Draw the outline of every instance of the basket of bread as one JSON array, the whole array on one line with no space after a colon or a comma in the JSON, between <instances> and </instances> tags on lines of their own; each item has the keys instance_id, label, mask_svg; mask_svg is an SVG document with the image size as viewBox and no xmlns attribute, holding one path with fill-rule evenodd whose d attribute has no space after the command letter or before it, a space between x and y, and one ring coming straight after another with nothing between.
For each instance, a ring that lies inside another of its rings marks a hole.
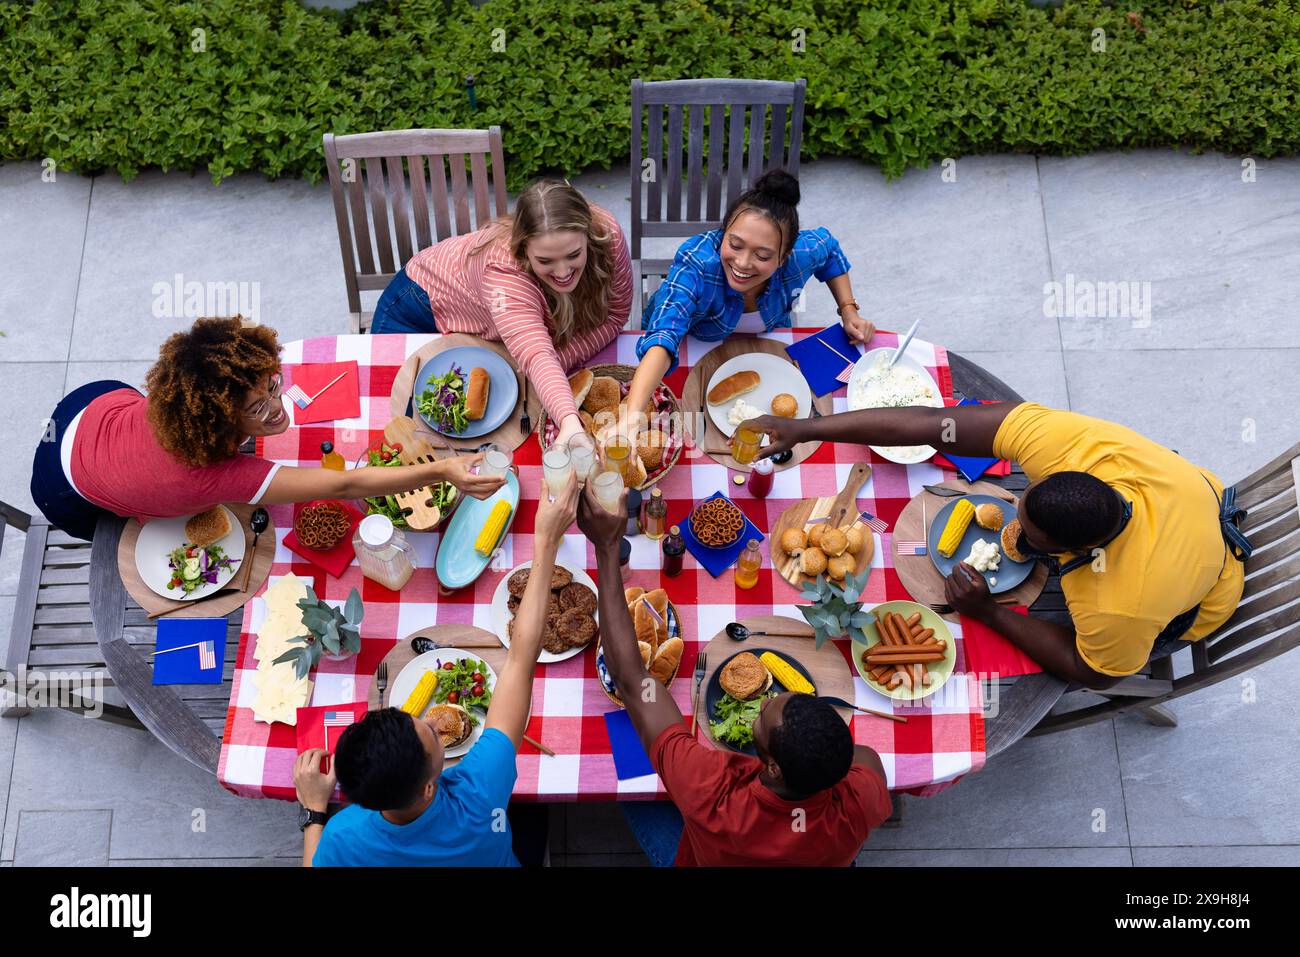
<instances>
[{"instance_id":1,"label":"basket of bread","mask_svg":"<svg viewBox=\"0 0 1300 957\"><path fill-rule=\"evenodd\" d=\"M636 367L608 363L581 370L569 378L570 386L586 431L594 440L600 451L616 434ZM639 434L633 465L642 479L632 487L644 489L654 485L676 464L682 452L684 431L680 401L666 385L659 384L643 412L647 419L646 429ZM540 429L543 450L549 448L558 434L558 424L543 412Z\"/></svg>"},{"instance_id":2,"label":"basket of bread","mask_svg":"<svg viewBox=\"0 0 1300 957\"><path fill-rule=\"evenodd\" d=\"M625 589L625 597L632 619L643 663L651 675L666 688L670 688L679 670L684 649L684 643L681 637L681 620L676 608L669 600L665 589L655 589L648 592L640 587ZM602 646L597 651L597 672L602 689L612 701L622 707L623 703L606 665Z\"/></svg>"}]
</instances>

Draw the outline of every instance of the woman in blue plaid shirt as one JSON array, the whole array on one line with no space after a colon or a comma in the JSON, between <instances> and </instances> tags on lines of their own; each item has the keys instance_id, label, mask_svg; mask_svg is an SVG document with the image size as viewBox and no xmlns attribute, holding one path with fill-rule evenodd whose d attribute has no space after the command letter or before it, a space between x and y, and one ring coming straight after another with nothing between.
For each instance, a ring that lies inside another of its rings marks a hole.
<instances>
[{"instance_id":1,"label":"woman in blue plaid shirt","mask_svg":"<svg viewBox=\"0 0 1300 957\"><path fill-rule=\"evenodd\" d=\"M643 410L655 388L678 364L679 343L688 333L706 341L719 341L734 333L756 334L792 325L790 311L812 276L826 283L836 301L842 322L851 340L865 344L875 332L873 324L861 316L853 297L848 274L850 266L837 241L826 228L800 231L796 206L800 197L798 180L783 170L771 170L737 198L727 210L722 227L691 238L679 247L666 279L646 304L637 352L640 361L625 406L630 410Z\"/></svg>"}]
</instances>

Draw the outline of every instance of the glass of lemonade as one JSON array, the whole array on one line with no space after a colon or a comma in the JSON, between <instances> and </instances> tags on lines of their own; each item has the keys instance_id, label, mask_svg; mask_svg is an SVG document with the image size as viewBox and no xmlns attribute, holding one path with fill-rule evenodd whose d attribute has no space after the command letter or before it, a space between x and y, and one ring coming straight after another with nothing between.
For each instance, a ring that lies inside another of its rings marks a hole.
<instances>
[{"instance_id":1,"label":"glass of lemonade","mask_svg":"<svg viewBox=\"0 0 1300 957\"><path fill-rule=\"evenodd\" d=\"M574 470L569 449L557 444L553 446L543 454L542 461L545 479L551 496L555 497L566 487L570 476Z\"/></svg>"},{"instance_id":2,"label":"glass of lemonade","mask_svg":"<svg viewBox=\"0 0 1300 957\"><path fill-rule=\"evenodd\" d=\"M511 466L513 461L512 453L508 450L496 445L490 445L485 451L485 456L479 466L479 474L486 476L504 477Z\"/></svg>"},{"instance_id":3,"label":"glass of lemonade","mask_svg":"<svg viewBox=\"0 0 1300 957\"><path fill-rule=\"evenodd\" d=\"M624 488L623 477L619 471L608 470L602 472L591 481L598 502L611 513L618 511L619 500Z\"/></svg>"}]
</instances>

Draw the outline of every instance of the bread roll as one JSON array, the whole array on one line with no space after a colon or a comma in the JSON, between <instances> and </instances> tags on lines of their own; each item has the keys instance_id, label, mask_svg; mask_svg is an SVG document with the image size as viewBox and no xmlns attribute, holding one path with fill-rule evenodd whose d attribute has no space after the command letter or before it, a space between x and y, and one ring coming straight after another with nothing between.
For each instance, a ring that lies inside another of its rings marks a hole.
<instances>
[{"instance_id":1,"label":"bread roll","mask_svg":"<svg viewBox=\"0 0 1300 957\"><path fill-rule=\"evenodd\" d=\"M780 540L780 548L786 553L793 556L799 554L807 545L807 537L802 529L789 528L784 531Z\"/></svg>"},{"instance_id":2,"label":"bread roll","mask_svg":"<svg viewBox=\"0 0 1300 957\"><path fill-rule=\"evenodd\" d=\"M994 503L984 503L976 506L975 517L976 523L981 527L993 531L999 531L1002 527L1004 519L1002 509Z\"/></svg>"},{"instance_id":3,"label":"bread roll","mask_svg":"<svg viewBox=\"0 0 1300 957\"><path fill-rule=\"evenodd\" d=\"M715 405L724 404L752 391L757 388L761 381L761 377L757 372L749 371L742 371L734 374L721 381L710 390L707 396L708 403Z\"/></svg>"},{"instance_id":4,"label":"bread roll","mask_svg":"<svg viewBox=\"0 0 1300 957\"><path fill-rule=\"evenodd\" d=\"M185 525L186 540L194 546L205 547L220 541L231 531L231 525L225 509L220 506L215 506L192 517Z\"/></svg>"},{"instance_id":5,"label":"bread roll","mask_svg":"<svg viewBox=\"0 0 1300 957\"><path fill-rule=\"evenodd\" d=\"M582 369L569 378L574 402L577 406L581 407L585 401L595 379L594 373L587 369Z\"/></svg>"},{"instance_id":6,"label":"bread roll","mask_svg":"<svg viewBox=\"0 0 1300 957\"><path fill-rule=\"evenodd\" d=\"M625 601L629 606L640 597L645 594L645 589L638 587L630 587L625 589Z\"/></svg>"},{"instance_id":7,"label":"bread roll","mask_svg":"<svg viewBox=\"0 0 1300 957\"><path fill-rule=\"evenodd\" d=\"M597 419L599 425L599 413L616 411L621 399L621 391L618 381L611 377L605 376L596 376L593 380L581 407Z\"/></svg>"},{"instance_id":8,"label":"bread roll","mask_svg":"<svg viewBox=\"0 0 1300 957\"><path fill-rule=\"evenodd\" d=\"M663 464L664 453L668 443L668 436L661 431L652 429L641 434L638 439L637 453L648 472L656 470Z\"/></svg>"},{"instance_id":9,"label":"bread roll","mask_svg":"<svg viewBox=\"0 0 1300 957\"><path fill-rule=\"evenodd\" d=\"M806 575L815 576L827 570L827 559L823 551L816 547L808 547L800 557L800 565L802 573Z\"/></svg>"},{"instance_id":10,"label":"bread roll","mask_svg":"<svg viewBox=\"0 0 1300 957\"><path fill-rule=\"evenodd\" d=\"M827 567L827 572L830 578L837 581L843 581L847 575L853 572L856 563L852 556L846 554L830 558Z\"/></svg>"},{"instance_id":11,"label":"bread roll","mask_svg":"<svg viewBox=\"0 0 1300 957\"><path fill-rule=\"evenodd\" d=\"M648 669L652 659L653 650L649 644L643 641L639 641L638 644L642 659L643 665Z\"/></svg>"},{"instance_id":12,"label":"bread roll","mask_svg":"<svg viewBox=\"0 0 1300 957\"><path fill-rule=\"evenodd\" d=\"M490 378L486 370L480 367L476 367L471 370L466 388L466 419L472 421L481 420L487 408L490 388Z\"/></svg>"},{"instance_id":13,"label":"bread roll","mask_svg":"<svg viewBox=\"0 0 1300 957\"><path fill-rule=\"evenodd\" d=\"M865 543L865 534L862 528L856 525L849 528L846 533L847 543L847 553L851 555L856 556L860 553Z\"/></svg>"},{"instance_id":14,"label":"bread roll","mask_svg":"<svg viewBox=\"0 0 1300 957\"><path fill-rule=\"evenodd\" d=\"M650 606L643 598L637 601L633 606L633 618L635 634L638 641L643 641L650 645L652 649L657 649L659 642L658 629L654 614Z\"/></svg>"},{"instance_id":15,"label":"bread roll","mask_svg":"<svg viewBox=\"0 0 1300 957\"><path fill-rule=\"evenodd\" d=\"M684 644L680 638L671 638L659 647L649 667L650 675L666 687L674 676L683 654Z\"/></svg>"},{"instance_id":16,"label":"bread roll","mask_svg":"<svg viewBox=\"0 0 1300 957\"><path fill-rule=\"evenodd\" d=\"M797 415L798 409L798 403L794 396L787 393L780 393L773 398L771 402L771 411L774 415L793 418Z\"/></svg>"},{"instance_id":17,"label":"bread roll","mask_svg":"<svg viewBox=\"0 0 1300 957\"><path fill-rule=\"evenodd\" d=\"M808 529L807 544L811 546L820 548L827 525L823 521L813 525Z\"/></svg>"},{"instance_id":18,"label":"bread roll","mask_svg":"<svg viewBox=\"0 0 1300 957\"><path fill-rule=\"evenodd\" d=\"M823 533L820 547L828 557L837 557L843 555L848 545L848 540L845 532L838 528L829 528Z\"/></svg>"},{"instance_id":19,"label":"bread roll","mask_svg":"<svg viewBox=\"0 0 1300 957\"><path fill-rule=\"evenodd\" d=\"M1021 525L1018 519L1010 522L1001 530L1000 539L1004 554L1011 560L1017 562L1027 561L1029 557L1020 552L1016 546L1017 541L1021 531Z\"/></svg>"}]
</instances>

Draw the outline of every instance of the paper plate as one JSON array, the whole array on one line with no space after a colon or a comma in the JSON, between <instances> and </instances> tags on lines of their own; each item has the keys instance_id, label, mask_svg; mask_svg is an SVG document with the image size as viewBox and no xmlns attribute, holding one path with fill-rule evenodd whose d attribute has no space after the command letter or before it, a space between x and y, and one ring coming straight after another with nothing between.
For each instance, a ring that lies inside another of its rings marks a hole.
<instances>
[{"instance_id":1,"label":"paper plate","mask_svg":"<svg viewBox=\"0 0 1300 957\"><path fill-rule=\"evenodd\" d=\"M466 378L474 367L481 367L487 371L490 381L487 407L481 420L468 422L463 432L444 431L421 412L420 417L434 432L458 438L470 438L482 436L494 431L514 413L518 397L518 379L512 366L496 352L486 348L474 346L462 346L445 350L432 356L419 371L413 393L412 408L418 412L418 399L427 388L430 379L446 372L454 365L458 366Z\"/></svg>"},{"instance_id":2,"label":"paper plate","mask_svg":"<svg viewBox=\"0 0 1300 957\"><path fill-rule=\"evenodd\" d=\"M728 421L728 414L738 399L743 399L746 403L759 409L761 414L771 414L771 401L778 394L787 393L795 397L798 407L796 418L807 418L811 413L813 400L810 388L801 371L789 361L771 353L755 352L735 356L718 366L705 388L705 404L711 419L716 427L729 439L737 428ZM760 375L760 383L753 391L719 405L707 403L707 395L718 383L741 371L753 371Z\"/></svg>"},{"instance_id":3,"label":"paper plate","mask_svg":"<svg viewBox=\"0 0 1300 957\"><path fill-rule=\"evenodd\" d=\"M511 643L508 631L508 624L512 617L508 607L509 596L508 583L511 576L519 570L531 568L533 562L529 561L517 566L501 579L492 596L490 607L490 618L492 629L507 648ZM558 654L541 649L538 658L539 663L551 663L566 660L584 652L593 643L589 643ZM570 571L573 581L589 588L593 594L599 595L596 584L583 569L566 569ZM591 616L599 623L598 611Z\"/></svg>"},{"instance_id":4,"label":"paper plate","mask_svg":"<svg viewBox=\"0 0 1300 957\"><path fill-rule=\"evenodd\" d=\"M168 564L169 555L173 550L186 544L185 525L193 516L153 520L143 525L136 542L135 555L136 567L142 581L153 591L163 597L174 600L189 601L203 598L225 587L239 569L246 547L245 533L238 517L228 508L222 505L231 526L230 532L216 543L232 561L232 567L218 573L216 583L207 583L186 595L181 589L167 589L167 584L173 574Z\"/></svg>"}]
</instances>

